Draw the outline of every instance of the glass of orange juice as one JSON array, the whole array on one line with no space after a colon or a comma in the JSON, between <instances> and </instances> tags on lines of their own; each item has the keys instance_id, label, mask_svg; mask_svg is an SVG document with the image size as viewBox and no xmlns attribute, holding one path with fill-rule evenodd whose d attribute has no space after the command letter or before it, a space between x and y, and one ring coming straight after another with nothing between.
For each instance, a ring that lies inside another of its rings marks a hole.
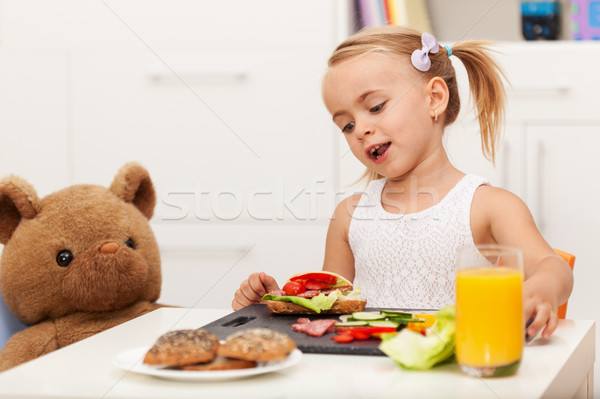
<instances>
[{"instance_id":1,"label":"glass of orange juice","mask_svg":"<svg viewBox=\"0 0 600 399\"><path fill-rule=\"evenodd\" d=\"M521 249L515 247L490 245L483 246L458 248L456 262L457 277L456 282L456 358L462 371L468 374L480 377L506 376L516 373L521 359L525 337L522 288L523 276L523 257Z\"/></svg>"}]
</instances>

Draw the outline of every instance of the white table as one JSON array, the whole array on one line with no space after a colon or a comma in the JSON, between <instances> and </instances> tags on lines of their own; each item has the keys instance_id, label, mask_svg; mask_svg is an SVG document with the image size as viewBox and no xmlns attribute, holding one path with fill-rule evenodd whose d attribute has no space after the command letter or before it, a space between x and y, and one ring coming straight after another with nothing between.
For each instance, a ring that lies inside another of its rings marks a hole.
<instances>
[{"instance_id":1,"label":"white table","mask_svg":"<svg viewBox=\"0 0 600 399\"><path fill-rule=\"evenodd\" d=\"M304 354L299 364L285 370L244 379L221 382L185 382L164 380L121 370L112 365L116 355L130 348L152 344L158 336L172 329L197 328L228 314L230 310L163 308L124 324L0 374L0 397L13 398L192 398L331 398L416 398L420 397L467 398L482 398L593 397L593 366L595 358L595 322L586 320L562 320L554 335L547 341L536 339L526 346L522 363L517 376L484 380L462 375L454 363L425 372L406 371L400 368L388 357L368 356Z\"/></svg>"}]
</instances>

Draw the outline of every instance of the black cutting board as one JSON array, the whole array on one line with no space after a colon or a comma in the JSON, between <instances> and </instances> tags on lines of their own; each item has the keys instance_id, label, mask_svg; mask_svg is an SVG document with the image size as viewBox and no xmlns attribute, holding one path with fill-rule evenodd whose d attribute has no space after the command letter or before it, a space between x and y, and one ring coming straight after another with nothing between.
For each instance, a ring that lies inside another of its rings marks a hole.
<instances>
[{"instance_id":1,"label":"black cutting board","mask_svg":"<svg viewBox=\"0 0 600 399\"><path fill-rule=\"evenodd\" d=\"M354 355L385 355L377 348L381 341L374 338L362 341L355 340L349 343L338 343L330 338L337 333L327 333L321 337L312 337L304 333L294 331L292 327L299 317L307 317L311 320L322 319L339 319L339 315L284 315L272 314L264 304L254 304L232 313L202 327L204 329L214 334L220 339L224 339L231 334L238 331L253 328L268 328L288 335L303 353L349 354ZM368 308L364 311L375 311L380 310Z\"/></svg>"}]
</instances>

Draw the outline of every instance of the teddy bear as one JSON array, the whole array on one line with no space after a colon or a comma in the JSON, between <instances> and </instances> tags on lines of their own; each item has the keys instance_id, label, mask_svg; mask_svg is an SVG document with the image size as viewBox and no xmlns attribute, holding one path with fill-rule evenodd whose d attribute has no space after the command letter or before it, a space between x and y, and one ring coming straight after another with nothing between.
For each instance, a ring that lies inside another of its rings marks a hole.
<instances>
[{"instance_id":1,"label":"teddy bear","mask_svg":"<svg viewBox=\"0 0 600 399\"><path fill-rule=\"evenodd\" d=\"M156 303L160 295L161 283L161 268L159 248L149 222L157 202L154 186L146 169L137 163L128 163L120 169L109 189L96 185L73 185L39 199L32 185L18 176L10 176L0 180L0 243L4 245L0 262L0 292L11 312L29 326L10 338L0 352L0 372L88 337L163 306Z\"/></svg>"}]
</instances>

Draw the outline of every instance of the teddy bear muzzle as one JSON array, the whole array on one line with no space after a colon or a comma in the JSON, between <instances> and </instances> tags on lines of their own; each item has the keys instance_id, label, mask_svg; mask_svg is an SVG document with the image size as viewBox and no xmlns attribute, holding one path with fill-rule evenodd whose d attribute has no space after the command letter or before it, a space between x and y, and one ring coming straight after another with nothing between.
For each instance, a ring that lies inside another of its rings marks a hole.
<instances>
[{"instance_id":1,"label":"teddy bear muzzle","mask_svg":"<svg viewBox=\"0 0 600 399\"><path fill-rule=\"evenodd\" d=\"M77 309L83 311L109 311L121 309L133 303L140 298L145 289L148 276L148 265L142 256L133 249L125 245L114 242L102 242L75 257L68 267L62 283L62 295Z\"/></svg>"}]
</instances>

